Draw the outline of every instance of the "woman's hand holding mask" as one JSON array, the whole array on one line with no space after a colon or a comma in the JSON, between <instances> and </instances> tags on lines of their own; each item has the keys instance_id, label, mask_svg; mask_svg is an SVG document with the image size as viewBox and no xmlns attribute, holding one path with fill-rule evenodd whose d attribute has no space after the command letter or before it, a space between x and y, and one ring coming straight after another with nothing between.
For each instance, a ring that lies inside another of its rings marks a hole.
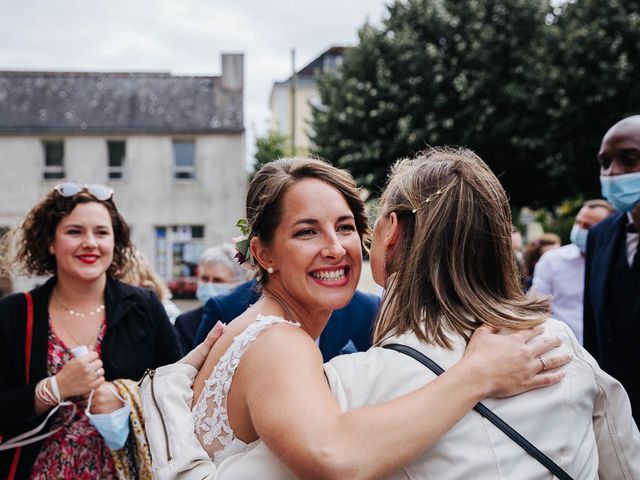
<instances>
[{"instance_id":1,"label":"woman's hand holding mask","mask_svg":"<svg viewBox=\"0 0 640 480\"><path fill-rule=\"evenodd\" d=\"M94 414L108 414L122 407L125 404L115 395L114 391L115 387L107 381L95 389L93 394L92 403L90 411Z\"/></svg>"}]
</instances>

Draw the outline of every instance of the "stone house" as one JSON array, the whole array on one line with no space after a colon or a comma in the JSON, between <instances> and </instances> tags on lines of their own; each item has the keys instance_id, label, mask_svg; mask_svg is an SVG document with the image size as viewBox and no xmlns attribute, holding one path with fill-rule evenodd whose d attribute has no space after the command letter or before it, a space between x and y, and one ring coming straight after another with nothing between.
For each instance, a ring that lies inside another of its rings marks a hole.
<instances>
[{"instance_id":1,"label":"stone house","mask_svg":"<svg viewBox=\"0 0 640 480\"><path fill-rule=\"evenodd\" d=\"M111 186L115 192L114 199L130 226L135 245L152 260L157 270L165 279L194 274L193 268L203 248L228 240L236 234L234 224L243 213L247 179L244 150L243 95L243 54L223 54L221 76L177 76L167 73L41 72L0 71L0 230L5 230L19 223L32 206L58 183L71 180L83 184L99 183Z\"/></svg>"}]
</instances>

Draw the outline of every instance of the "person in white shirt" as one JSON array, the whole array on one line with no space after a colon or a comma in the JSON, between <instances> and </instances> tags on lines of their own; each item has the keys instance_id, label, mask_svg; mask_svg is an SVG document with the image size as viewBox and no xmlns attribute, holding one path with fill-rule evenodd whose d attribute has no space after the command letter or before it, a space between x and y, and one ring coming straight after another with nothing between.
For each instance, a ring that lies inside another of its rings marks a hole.
<instances>
[{"instance_id":1,"label":"person in white shirt","mask_svg":"<svg viewBox=\"0 0 640 480\"><path fill-rule=\"evenodd\" d=\"M551 295L552 313L554 318L564 321L571 329L581 345L583 337L583 302L586 242L589 229L614 212L613 207L604 200L588 200L577 214L570 236L571 243L560 248L551 250L544 254L536 265L534 272L531 291L536 294Z\"/></svg>"}]
</instances>

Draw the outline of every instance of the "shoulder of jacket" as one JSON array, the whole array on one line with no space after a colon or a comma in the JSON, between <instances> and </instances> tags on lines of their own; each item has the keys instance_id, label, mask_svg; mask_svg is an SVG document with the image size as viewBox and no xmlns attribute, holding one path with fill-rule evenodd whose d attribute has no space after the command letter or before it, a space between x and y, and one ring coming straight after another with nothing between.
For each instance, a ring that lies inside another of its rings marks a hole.
<instances>
[{"instance_id":1,"label":"shoulder of jacket","mask_svg":"<svg viewBox=\"0 0 640 480\"><path fill-rule=\"evenodd\" d=\"M602 232L606 232L613 227L618 225L622 220L626 213L619 212L611 215L592 227L589 231L589 235L594 235L596 236Z\"/></svg>"},{"instance_id":2,"label":"shoulder of jacket","mask_svg":"<svg viewBox=\"0 0 640 480\"><path fill-rule=\"evenodd\" d=\"M110 294L109 301L121 301L126 299L133 300L140 300L147 301L151 299L155 299L160 302L156 294L152 290L131 285L116 279L109 278L107 281L107 290Z\"/></svg>"},{"instance_id":3,"label":"shoulder of jacket","mask_svg":"<svg viewBox=\"0 0 640 480\"><path fill-rule=\"evenodd\" d=\"M349 305L355 304L353 305L359 306L362 304L366 304L374 309L378 307L381 300L381 298L375 294L363 292L359 290L356 290L353 296Z\"/></svg>"},{"instance_id":4,"label":"shoulder of jacket","mask_svg":"<svg viewBox=\"0 0 640 480\"><path fill-rule=\"evenodd\" d=\"M4 318L4 314L10 311L22 306L24 301L24 293L14 293L1 299L0 300L0 319Z\"/></svg>"}]
</instances>

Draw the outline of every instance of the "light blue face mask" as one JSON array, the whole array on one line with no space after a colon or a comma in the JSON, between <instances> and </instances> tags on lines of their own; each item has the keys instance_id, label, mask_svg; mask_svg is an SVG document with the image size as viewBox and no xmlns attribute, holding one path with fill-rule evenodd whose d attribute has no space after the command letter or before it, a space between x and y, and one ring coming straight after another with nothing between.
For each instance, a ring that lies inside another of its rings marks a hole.
<instances>
[{"instance_id":1,"label":"light blue face mask","mask_svg":"<svg viewBox=\"0 0 640 480\"><path fill-rule=\"evenodd\" d=\"M576 224L574 224L571 230L570 235L570 241L574 244L579 247L580 250L583 254L586 253L588 230L580 227Z\"/></svg>"},{"instance_id":2,"label":"light blue face mask","mask_svg":"<svg viewBox=\"0 0 640 480\"><path fill-rule=\"evenodd\" d=\"M630 212L640 200L640 172L611 176L600 176L601 190L602 195L612 204L614 208L620 212Z\"/></svg>"},{"instance_id":3,"label":"light blue face mask","mask_svg":"<svg viewBox=\"0 0 640 480\"><path fill-rule=\"evenodd\" d=\"M197 288L196 295L197 299L202 303L200 304L205 304L208 299L219 295L229 293L231 290L231 285L224 283L213 283L209 282L207 283L199 283Z\"/></svg>"},{"instance_id":4,"label":"light blue face mask","mask_svg":"<svg viewBox=\"0 0 640 480\"><path fill-rule=\"evenodd\" d=\"M93 395L93 391L91 392L85 412L90 422L103 437L108 447L113 450L118 450L124 447L130 432L129 420L130 406L113 388L114 392L119 399L124 402L124 406L108 414L92 414L90 411L91 403Z\"/></svg>"}]
</instances>

